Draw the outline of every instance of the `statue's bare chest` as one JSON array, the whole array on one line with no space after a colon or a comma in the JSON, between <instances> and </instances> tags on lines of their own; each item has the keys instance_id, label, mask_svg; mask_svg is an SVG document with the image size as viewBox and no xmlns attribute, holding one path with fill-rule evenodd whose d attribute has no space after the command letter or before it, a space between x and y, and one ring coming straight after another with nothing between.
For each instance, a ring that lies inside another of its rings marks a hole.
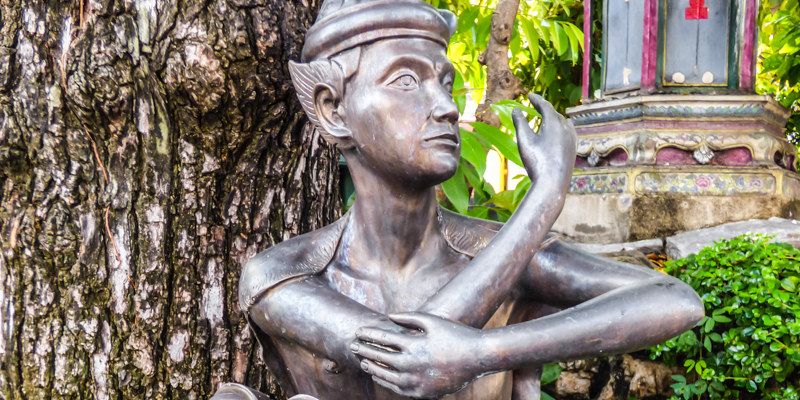
<instances>
[{"instance_id":1,"label":"statue's bare chest","mask_svg":"<svg viewBox=\"0 0 800 400\"><path fill-rule=\"evenodd\" d=\"M360 274L348 267L335 263L330 264L321 277L329 287L338 292L373 310L383 313L415 311L465 267L469 261L469 257L463 256L449 257L444 263L429 264L415 268L413 272L401 273L385 273L378 275L372 275Z\"/></svg>"}]
</instances>

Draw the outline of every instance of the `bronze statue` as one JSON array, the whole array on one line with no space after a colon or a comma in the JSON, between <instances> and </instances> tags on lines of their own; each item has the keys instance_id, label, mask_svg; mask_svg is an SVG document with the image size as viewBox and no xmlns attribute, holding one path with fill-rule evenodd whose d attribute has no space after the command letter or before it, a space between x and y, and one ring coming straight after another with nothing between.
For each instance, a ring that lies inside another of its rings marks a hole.
<instances>
[{"instance_id":1,"label":"bronze statue","mask_svg":"<svg viewBox=\"0 0 800 400\"><path fill-rule=\"evenodd\" d=\"M576 138L575 129L540 96L529 96L543 120L539 134L533 133L520 110L513 112L520 153L533 185L514 215L505 225L458 215L438 207L434 186L454 175L460 155L459 112L451 96L454 70L446 55L446 46L457 22L454 15L416 0L325 0L316 23L308 31L301 61L289 66L300 99L308 115L326 139L337 145L346 159L356 186L357 200L349 212L332 225L281 243L255 256L245 267L240 282L240 303L265 350L265 359L287 395L305 394L323 400L435 398L486 400L539 399L539 377L544 363L632 351L664 341L694 326L703 316L703 304L691 288L676 279L648 269L614 261L576 250L548 232L562 209L575 158ZM258 399L262 395L236 384L222 388L214 399Z\"/></svg>"}]
</instances>

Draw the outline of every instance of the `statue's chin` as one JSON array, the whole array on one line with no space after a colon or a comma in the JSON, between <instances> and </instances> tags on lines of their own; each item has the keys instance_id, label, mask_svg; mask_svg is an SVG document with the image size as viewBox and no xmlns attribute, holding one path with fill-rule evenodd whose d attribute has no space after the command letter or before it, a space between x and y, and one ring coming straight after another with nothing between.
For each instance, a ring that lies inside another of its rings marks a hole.
<instances>
[{"instance_id":1,"label":"statue's chin","mask_svg":"<svg viewBox=\"0 0 800 400\"><path fill-rule=\"evenodd\" d=\"M440 184L452 178L456 173L458 166L458 160L456 159L449 163L442 162L434 167L427 169L416 177L411 179L410 184L420 189L430 188Z\"/></svg>"}]
</instances>

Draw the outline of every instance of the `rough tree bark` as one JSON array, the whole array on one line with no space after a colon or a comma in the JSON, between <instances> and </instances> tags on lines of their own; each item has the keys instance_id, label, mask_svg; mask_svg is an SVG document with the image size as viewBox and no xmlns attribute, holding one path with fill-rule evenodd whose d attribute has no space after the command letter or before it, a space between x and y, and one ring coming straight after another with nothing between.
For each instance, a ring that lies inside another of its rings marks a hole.
<instances>
[{"instance_id":1,"label":"rough tree bark","mask_svg":"<svg viewBox=\"0 0 800 400\"><path fill-rule=\"evenodd\" d=\"M284 239L329 223L339 215L337 153L308 128L286 71L288 59L298 59L303 37L320 4L317 0L0 0L0 399L208 399L221 381L241 382L268 393L278 390L259 357L259 349L240 312L237 300L238 276L244 262L257 252Z\"/></svg>"},{"instance_id":2,"label":"rough tree bark","mask_svg":"<svg viewBox=\"0 0 800 400\"><path fill-rule=\"evenodd\" d=\"M492 112L483 112L489 109L491 105L503 100L515 99L526 92L522 86L522 82L509 67L509 45L515 25L515 20L520 4L520 0L499 0L492 17L491 24L491 29L486 51L479 58L480 63L487 66L487 79L484 100L477 108L476 112L477 120L499 128L501 124L498 116Z\"/></svg>"}]
</instances>

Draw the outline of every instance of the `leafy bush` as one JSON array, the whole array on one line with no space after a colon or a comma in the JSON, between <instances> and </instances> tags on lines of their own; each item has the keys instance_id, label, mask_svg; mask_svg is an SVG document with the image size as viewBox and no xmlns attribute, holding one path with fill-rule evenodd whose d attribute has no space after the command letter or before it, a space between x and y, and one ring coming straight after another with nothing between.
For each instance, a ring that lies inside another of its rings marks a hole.
<instances>
[{"instance_id":1,"label":"leafy bush","mask_svg":"<svg viewBox=\"0 0 800 400\"><path fill-rule=\"evenodd\" d=\"M800 284L800 251L787 244L768 242L769 238L761 235L746 235L727 241L721 241L683 259L670 261L666 264L665 272L689 284L701 297L705 306L706 316L696 328L650 349L652 359L662 358L667 364L681 363L687 370L686 376L676 375L673 400L680 398L737 399L741 397L751 398L759 396L763 399L798 400L800 357L800 300L797 295ZM743 390L755 394L745 396Z\"/></svg>"}]
</instances>

